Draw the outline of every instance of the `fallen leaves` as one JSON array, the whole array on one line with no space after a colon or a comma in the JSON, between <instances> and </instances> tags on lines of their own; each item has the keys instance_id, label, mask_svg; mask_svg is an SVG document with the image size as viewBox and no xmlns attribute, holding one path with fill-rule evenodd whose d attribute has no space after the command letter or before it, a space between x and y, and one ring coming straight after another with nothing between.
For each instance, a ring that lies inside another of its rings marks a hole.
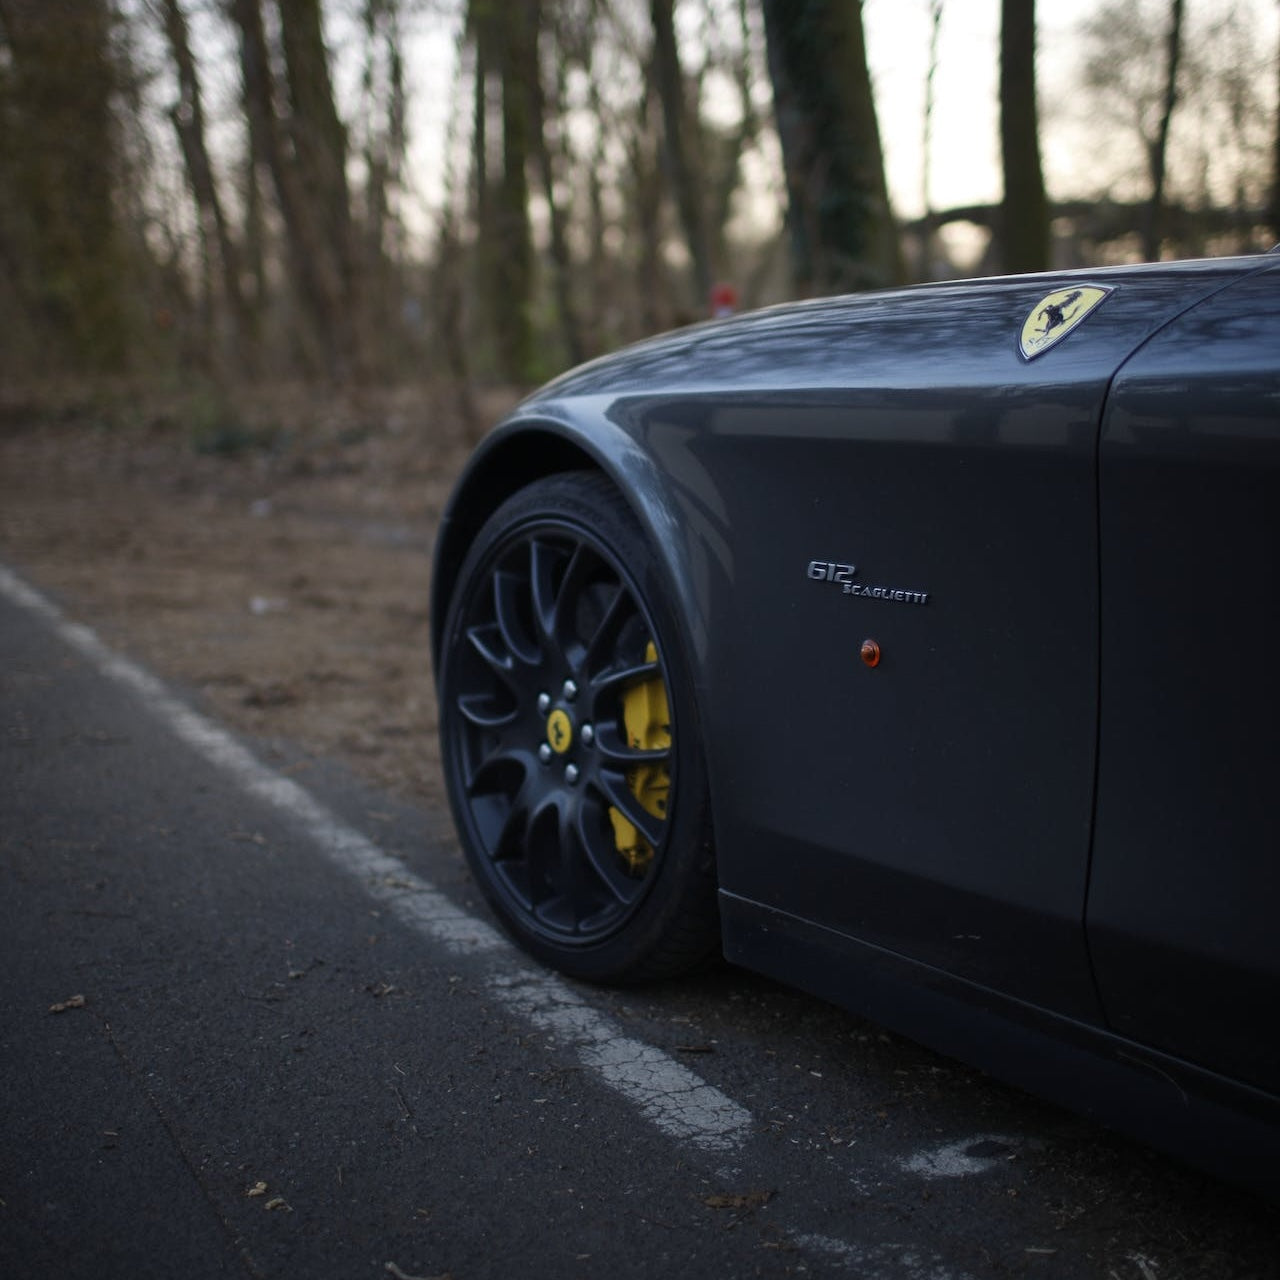
<instances>
[{"instance_id":1,"label":"fallen leaves","mask_svg":"<svg viewBox=\"0 0 1280 1280\"><path fill-rule=\"evenodd\" d=\"M301 698L296 689L282 681L270 680L252 685L248 692L243 695L241 701L244 706L262 709L293 706L300 702Z\"/></svg>"},{"instance_id":2,"label":"fallen leaves","mask_svg":"<svg viewBox=\"0 0 1280 1280\"><path fill-rule=\"evenodd\" d=\"M728 1194L713 1194L703 1198L703 1203L710 1208L736 1210L740 1211L757 1209L765 1206L775 1195L774 1189Z\"/></svg>"},{"instance_id":3,"label":"fallen leaves","mask_svg":"<svg viewBox=\"0 0 1280 1280\"><path fill-rule=\"evenodd\" d=\"M49 1006L48 1013L57 1014L73 1009L84 1008L87 1000L83 994L74 994L64 1001L58 1002Z\"/></svg>"},{"instance_id":4,"label":"fallen leaves","mask_svg":"<svg viewBox=\"0 0 1280 1280\"><path fill-rule=\"evenodd\" d=\"M262 1207L266 1211L280 1211L288 1213L293 1212L292 1208L282 1196L277 1195L265 1201ZM260 1198L266 1195L269 1189L267 1181L259 1180L246 1189L245 1194L247 1198Z\"/></svg>"}]
</instances>

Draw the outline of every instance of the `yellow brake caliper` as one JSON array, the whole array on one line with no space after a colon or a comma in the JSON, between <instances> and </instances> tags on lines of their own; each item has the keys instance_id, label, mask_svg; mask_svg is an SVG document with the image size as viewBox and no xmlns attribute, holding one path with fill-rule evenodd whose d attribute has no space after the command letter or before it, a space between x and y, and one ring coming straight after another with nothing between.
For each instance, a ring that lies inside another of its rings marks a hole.
<instances>
[{"instance_id":1,"label":"yellow brake caliper","mask_svg":"<svg viewBox=\"0 0 1280 1280\"><path fill-rule=\"evenodd\" d=\"M635 750L656 750L668 748L671 743L669 705L664 681L660 675L656 675L628 689L622 698L624 724L628 743ZM627 773L627 785L645 811L656 817L666 818L671 777L665 763L639 764ZM652 862L654 850L637 829L616 807L610 807L609 816L613 827L616 846L629 874L643 877ZM656 646L650 640L645 653L646 662L657 662Z\"/></svg>"}]
</instances>

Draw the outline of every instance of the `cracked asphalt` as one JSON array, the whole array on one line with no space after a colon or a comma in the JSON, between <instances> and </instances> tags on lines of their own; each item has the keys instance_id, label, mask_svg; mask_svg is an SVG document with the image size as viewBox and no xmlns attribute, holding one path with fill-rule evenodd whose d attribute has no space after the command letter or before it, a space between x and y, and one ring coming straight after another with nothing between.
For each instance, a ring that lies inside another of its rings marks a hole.
<instances>
[{"instance_id":1,"label":"cracked asphalt","mask_svg":"<svg viewBox=\"0 0 1280 1280\"><path fill-rule=\"evenodd\" d=\"M463 870L445 820L365 789L337 767L274 741L248 744L274 781L255 790L193 747L164 715L31 613L0 597L0 978L6 1015L0 1033L0 1276L170 1277L843 1276L916 1280L1025 1276L1164 1280L1280 1276L1275 1208L808 998L716 963L680 982L625 993L580 987L541 972L496 937ZM326 851L320 826L270 799L300 789L332 814L342 836Z\"/></svg>"}]
</instances>

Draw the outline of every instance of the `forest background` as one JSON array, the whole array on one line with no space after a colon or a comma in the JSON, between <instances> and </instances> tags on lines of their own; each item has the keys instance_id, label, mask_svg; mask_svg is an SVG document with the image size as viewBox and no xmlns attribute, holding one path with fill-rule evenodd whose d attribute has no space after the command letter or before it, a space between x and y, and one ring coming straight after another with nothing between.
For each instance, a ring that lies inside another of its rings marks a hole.
<instances>
[{"instance_id":1,"label":"forest background","mask_svg":"<svg viewBox=\"0 0 1280 1280\"><path fill-rule=\"evenodd\" d=\"M1038 50L1033 0L0 0L0 379L25 403L90 385L181 389L199 426L223 426L232 399L281 382L324 387L449 386L458 409L478 430L477 387L531 385L580 360L726 307L961 275L1258 250L1280 240L1280 8L1270 0L1058 0L1054 41ZM993 169L995 199L951 205L945 172ZM891 199L885 152L917 156L917 191ZM958 118L992 130L938 155L938 139ZM968 25L994 34L984 53L945 37ZM877 80L870 32L891 70ZM887 56L893 41L911 46L913 62ZM986 92L996 100L985 113L963 98ZM952 46L975 65L947 66ZM903 65L920 69L905 95Z\"/></svg>"},{"instance_id":2,"label":"forest background","mask_svg":"<svg viewBox=\"0 0 1280 1280\"><path fill-rule=\"evenodd\" d=\"M442 804L426 605L432 543L453 480L479 435L529 386L576 361L730 304L743 308L809 295L959 275L1256 250L1280 241L1280 6L1273 0L1055 0L878 0L119 0L0 0L0 558L89 625L294 770L337 758L380 789L430 807Z\"/></svg>"}]
</instances>

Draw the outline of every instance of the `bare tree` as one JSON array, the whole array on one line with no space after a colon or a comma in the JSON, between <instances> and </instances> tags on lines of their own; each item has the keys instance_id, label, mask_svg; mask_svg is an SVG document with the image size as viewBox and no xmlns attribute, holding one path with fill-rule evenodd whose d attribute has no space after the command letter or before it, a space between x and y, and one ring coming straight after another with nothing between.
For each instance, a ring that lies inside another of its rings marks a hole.
<instances>
[{"instance_id":1,"label":"bare tree","mask_svg":"<svg viewBox=\"0 0 1280 1280\"><path fill-rule=\"evenodd\" d=\"M902 279L902 259L897 230L890 207L864 37L861 0L762 0L778 131L782 147L788 194L788 217L795 281L800 292L830 292L892 283Z\"/></svg>"},{"instance_id":2,"label":"bare tree","mask_svg":"<svg viewBox=\"0 0 1280 1280\"><path fill-rule=\"evenodd\" d=\"M663 114L663 155L691 259L695 313L705 308L710 293L712 278L702 198L690 148L684 80L674 31L674 0L651 0L650 13L653 30L652 68Z\"/></svg>"},{"instance_id":3,"label":"bare tree","mask_svg":"<svg viewBox=\"0 0 1280 1280\"><path fill-rule=\"evenodd\" d=\"M939 59L939 47L943 9L943 0L929 0L930 35L925 83L925 95L923 117L921 183L921 200L924 217L928 217L932 210L931 188L933 125L935 102L935 85Z\"/></svg>"},{"instance_id":4,"label":"bare tree","mask_svg":"<svg viewBox=\"0 0 1280 1280\"><path fill-rule=\"evenodd\" d=\"M1090 107L1091 168L1098 188L1114 205L1111 213L1100 211L1102 225L1112 225L1138 197L1146 207L1130 233L1129 255L1193 254L1237 251L1255 246L1265 238L1280 135L1277 130L1274 54L1259 37L1257 2L1175 8L1168 0L1114 0L1102 4L1081 28L1083 55L1077 101Z\"/></svg>"},{"instance_id":5,"label":"bare tree","mask_svg":"<svg viewBox=\"0 0 1280 1280\"><path fill-rule=\"evenodd\" d=\"M557 90L549 101L544 86L542 45L550 42L550 34L537 23L529 49L531 64L527 71L530 99L530 133L536 157L542 192L548 211L553 288L565 352L570 364L580 363L584 357L584 347L572 288L574 275L569 246L567 213L557 193L555 158L549 132L560 124L561 97L558 77L553 81Z\"/></svg>"},{"instance_id":6,"label":"bare tree","mask_svg":"<svg viewBox=\"0 0 1280 1280\"><path fill-rule=\"evenodd\" d=\"M1144 234L1143 255L1150 262L1160 257L1161 235L1161 214L1164 198L1169 132L1173 114L1178 98L1178 76L1182 47L1184 0L1171 0L1166 48L1164 90L1157 131L1150 148L1151 194L1148 218Z\"/></svg>"},{"instance_id":7,"label":"bare tree","mask_svg":"<svg viewBox=\"0 0 1280 1280\"><path fill-rule=\"evenodd\" d=\"M1280 242L1280 55L1276 57L1277 75L1277 94L1273 128L1270 197L1270 221L1271 235Z\"/></svg>"},{"instance_id":8,"label":"bare tree","mask_svg":"<svg viewBox=\"0 0 1280 1280\"><path fill-rule=\"evenodd\" d=\"M1182 83L1199 80L1199 66L1190 66L1182 45L1182 0L1172 0L1169 10L1157 10L1141 0L1106 0L1083 25L1085 55L1082 78L1096 109L1109 120L1128 127L1140 153L1140 165L1144 173L1148 208L1141 236L1142 254L1149 259L1158 257L1161 233L1159 209L1167 200L1171 130L1174 109Z\"/></svg>"},{"instance_id":9,"label":"bare tree","mask_svg":"<svg viewBox=\"0 0 1280 1280\"><path fill-rule=\"evenodd\" d=\"M332 364L340 344L330 329L330 318L337 304L338 288L327 272L319 240L288 150L277 104L278 89L274 77L260 0L229 0L229 13L238 31L243 104L250 135L250 150L255 166L260 162L268 172L285 228L285 257L296 292L310 328L295 328L292 337L313 371ZM253 198L250 205L250 238L260 271L265 271L260 205ZM249 189L251 198L258 195L255 171Z\"/></svg>"},{"instance_id":10,"label":"bare tree","mask_svg":"<svg viewBox=\"0 0 1280 1280\"><path fill-rule=\"evenodd\" d=\"M709 23L709 56L699 80L711 69L719 70L733 85L737 95L738 119L735 124L719 127L706 120L694 119L699 125L699 148L705 172L706 198L706 224L712 273L717 275L732 269L732 249L728 240L729 224L735 198L741 189L744 178L744 158L757 141L761 131L761 118L755 104L753 92L756 76L751 15L747 0L738 0L736 30L732 36L719 34Z\"/></svg>"},{"instance_id":11,"label":"bare tree","mask_svg":"<svg viewBox=\"0 0 1280 1280\"><path fill-rule=\"evenodd\" d=\"M630 165L630 189L626 192L625 204L631 214L633 241L636 247L634 265L640 333L653 333L669 327L676 317L669 302L667 273L662 252L662 211L665 189L659 153L660 148L657 105L653 99L651 69L647 67L643 91L627 143Z\"/></svg>"},{"instance_id":12,"label":"bare tree","mask_svg":"<svg viewBox=\"0 0 1280 1280\"><path fill-rule=\"evenodd\" d=\"M190 39L186 17L179 0L161 0L159 17L163 25L177 74L179 96L170 113L184 161L187 178L197 209L200 234L207 255L216 257L223 291L231 317L236 355L242 368L251 369L256 361L256 350L252 342L252 322L241 284L240 256L233 239L214 176L207 145L202 90Z\"/></svg>"},{"instance_id":13,"label":"bare tree","mask_svg":"<svg viewBox=\"0 0 1280 1280\"><path fill-rule=\"evenodd\" d=\"M536 34L540 18L540 5L522 3L508 7L491 0L469 0L468 22L475 48L476 90L473 160L475 171L481 251L479 262L480 287L486 303L485 312L496 341L498 370L506 380L518 384L536 379L533 319L534 249L529 207L528 168L532 152L530 74L535 64ZM496 188L489 178L491 92L496 92L500 150L500 172Z\"/></svg>"},{"instance_id":14,"label":"bare tree","mask_svg":"<svg viewBox=\"0 0 1280 1280\"><path fill-rule=\"evenodd\" d=\"M1000 111L1004 188L1002 250L1004 268L1010 272L1042 271L1049 266L1048 210L1041 163L1035 66L1036 56L1036 29L1035 0L1002 0L1000 51Z\"/></svg>"},{"instance_id":15,"label":"bare tree","mask_svg":"<svg viewBox=\"0 0 1280 1280\"><path fill-rule=\"evenodd\" d=\"M365 175L359 243L358 268L366 283L365 293L371 329L381 346L385 345L390 316L399 300L404 263L404 230L396 202L403 187L408 145L408 94L402 49L401 0L365 0L362 14L365 42L361 106L356 120L363 134L360 148L364 159Z\"/></svg>"},{"instance_id":16,"label":"bare tree","mask_svg":"<svg viewBox=\"0 0 1280 1280\"><path fill-rule=\"evenodd\" d=\"M42 336L45 354L57 353L83 369L121 369L129 362L130 308L125 286L130 275L115 195L123 165L112 109L120 86L112 48L112 12L105 0L1 0L0 11L1 62L7 63L9 114L5 156L8 172L0 176L7 198L6 217L0 233L27 320Z\"/></svg>"},{"instance_id":17,"label":"bare tree","mask_svg":"<svg viewBox=\"0 0 1280 1280\"><path fill-rule=\"evenodd\" d=\"M278 0L281 34L290 109L288 124L296 186L304 193L311 249L320 259L315 265L316 309L334 368L344 376L367 373L367 354L363 349L359 281L354 252L350 195L347 179L347 131L337 112L321 20L320 0Z\"/></svg>"}]
</instances>

